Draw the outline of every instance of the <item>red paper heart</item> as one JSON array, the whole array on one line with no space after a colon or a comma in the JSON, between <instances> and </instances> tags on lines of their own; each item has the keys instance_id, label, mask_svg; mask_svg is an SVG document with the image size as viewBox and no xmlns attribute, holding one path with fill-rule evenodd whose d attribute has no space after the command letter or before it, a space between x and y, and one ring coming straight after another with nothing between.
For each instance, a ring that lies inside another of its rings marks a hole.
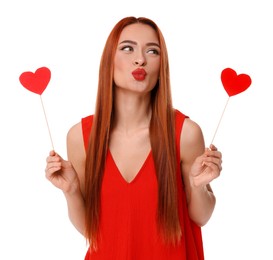
<instances>
[{"instance_id":1,"label":"red paper heart","mask_svg":"<svg viewBox=\"0 0 273 260\"><path fill-rule=\"evenodd\" d=\"M229 96L233 96L238 94L246 90L251 84L251 79L249 75L245 74L241 74L237 75L237 74L234 70L230 68L227 68L223 70L221 74L221 80L224 87L224 88Z\"/></svg>"},{"instance_id":2,"label":"red paper heart","mask_svg":"<svg viewBox=\"0 0 273 260\"><path fill-rule=\"evenodd\" d=\"M25 72L20 75L19 79L21 83L24 87L30 91L40 95L43 93L47 86L49 82L51 77L51 73L49 69L45 67L41 67L34 72L36 73L30 72Z\"/></svg>"}]
</instances>

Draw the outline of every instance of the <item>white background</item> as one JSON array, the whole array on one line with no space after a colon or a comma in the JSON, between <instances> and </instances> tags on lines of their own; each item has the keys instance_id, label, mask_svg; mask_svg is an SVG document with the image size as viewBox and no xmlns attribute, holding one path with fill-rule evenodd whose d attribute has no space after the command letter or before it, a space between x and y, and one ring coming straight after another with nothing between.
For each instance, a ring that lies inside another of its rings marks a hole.
<instances>
[{"instance_id":1,"label":"white background","mask_svg":"<svg viewBox=\"0 0 273 260\"><path fill-rule=\"evenodd\" d=\"M83 259L86 251L85 241L68 220L66 205L63 194L44 178L45 160L51 145L39 96L24 89L17 80L23 71L33 71L42 66L50 68L52 75L51 81L42 96L56 150L66 159L66 134L69 128L83 117L94 112L98 73L101 52L108 34L117 21L126 16L145 16L155 20L164 34L169 52L173 98L174 106L188 115L202 127L207 146L210 142L228 98L220 80L220 72L228 66L240 73L250 74L253 82L248 90L230 99L214 143L223 153L223 169L221 177L213 182L212 186L217 197L217 204L214 214L209 222L203 229L205 255L207 260L273 259L272 244L273 220L272 201L273 195L272 182L272 102L273 21L271 1L259 0L247 0L169 1L151 0L125 1L49 0L45 1L3 0L0 4L0 106L1 119L0 136L1 151L0 206L0 259L6 260L21 259L59 260L64 259L70 260Z\"/></svg>"}]
</instances>

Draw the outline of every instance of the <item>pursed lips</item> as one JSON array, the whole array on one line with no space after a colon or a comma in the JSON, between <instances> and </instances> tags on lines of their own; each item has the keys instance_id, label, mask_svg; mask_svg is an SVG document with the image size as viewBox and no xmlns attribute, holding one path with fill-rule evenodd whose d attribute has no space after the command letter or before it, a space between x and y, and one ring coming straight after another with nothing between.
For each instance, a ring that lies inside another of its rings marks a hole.
<instances>
[{"instance_id":1,"label":"pursed lips","mask_svg":"<svg viewBox=\"0 0 273 260\"><path fill-rule=\"evenodd\" d=\"M143 68L139 68L135 70L132 72L132 74L135 79L135 80L140 81L144 80L147 74L145 70Z\"/></svg>"}]
</instances>

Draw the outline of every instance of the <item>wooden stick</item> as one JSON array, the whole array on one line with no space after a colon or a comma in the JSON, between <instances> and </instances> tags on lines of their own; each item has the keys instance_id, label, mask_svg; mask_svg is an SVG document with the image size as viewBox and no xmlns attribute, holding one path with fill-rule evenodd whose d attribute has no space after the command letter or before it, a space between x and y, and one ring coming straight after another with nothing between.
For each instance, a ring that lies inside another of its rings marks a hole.
<instances>
[{"instance_id":1,"label":"wooden stick","mask_svg":"<svg viewBox=\"0 0 273 260\"><path fill-rule=\"evenodd\" d=\"M44 106L42 98L42 95L40 95L40 98L44 114L48 130L51 142L52 148L54 151L54 147L52 138L48 122Z\"/></svg>"},{"instance_id":2,"label":"wooden stick","mask_svg":"<svg viewBox=\"0 0 273 260\"><path fill-rule=\"evenodd\" d=\"M215 138L217 132L221 122L225 111L229 101L230 97L229 96L225 106L220 119L217 126L216 130L213 136L212 140L210 144L213 144L213 142Z\"/></svg>"}]
</instances>

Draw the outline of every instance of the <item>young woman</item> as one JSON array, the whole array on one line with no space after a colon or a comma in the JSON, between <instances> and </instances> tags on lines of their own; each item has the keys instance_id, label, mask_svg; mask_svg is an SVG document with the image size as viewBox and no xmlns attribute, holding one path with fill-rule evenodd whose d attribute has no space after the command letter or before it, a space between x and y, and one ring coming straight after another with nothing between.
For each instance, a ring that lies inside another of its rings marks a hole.
<instances>
[{"instance_id":1,"label":"young woman","mask_svg":"<svg viewBox=\"0 0 273 260\"><path fill-rule=\"evenodd\" d=\"M146 18L127 17L118 22L108 37L101 60L95 114L84 118L70 129L67 136L68 162L52 150L47 160L46 176L54 185L62 190L67 201L69 216L72 223L87 239L90 245L85 259L96 260L106 259L129 260L162 260L196 260L204 259L201 230L201 226L205 225L211 216L215 205L215 197L209 183L219 176L222 168L221 154L214 145L205 149L202 131L198 125L172 106L169 77L169 68L166 45L162 33L154 22Z\"/></svg>"}]
</instances>

